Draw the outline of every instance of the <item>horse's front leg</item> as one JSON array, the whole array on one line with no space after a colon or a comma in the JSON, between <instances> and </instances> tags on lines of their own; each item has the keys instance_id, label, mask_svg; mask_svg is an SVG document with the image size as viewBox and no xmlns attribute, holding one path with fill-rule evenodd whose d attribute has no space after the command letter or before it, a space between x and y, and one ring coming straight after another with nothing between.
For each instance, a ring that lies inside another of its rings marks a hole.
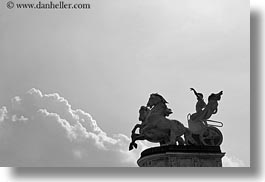
<instances>
[{"instance_id":1,"label":"horse's front leg","mask_svg":"<svg viewBox=\"0 0 265 182\"><path fill-rule=\"evenodd\" d=\"M132 141L129 146L129 150L132 150L133 148L137 148L137 144L134 142L137 140L145 140L145 136L141 134L136 134L132 135Z\"/></svg>"},{"instance_id":2,"label":"horse's front leg","mask_svg":"<svg viewBox=\"0 0 265 182\"><path fill-rule=\"evenodd\" d=\"M136 129L141 127L141 125L140 124L136 124L133 129L132 132L131 137L132 141L131 144L134 144L135 140L134 141L135 136L140 135L135 133L135 131L138 130Z\"/></svg>"},{"instance_id":3,"label":"horse's front leg","mask_svg":"<svg viewBox=\"0 0 265 182\"><path fill-rule=\"evenodd\" d=\"M137 128L140 128L141 124L136 124L133 129L132 131L132 135L134 135Z\"/></svg>"},{"instance_id":4,"label":"horse's front leg","mask_svg":"<svg viewBox=\"0 0 265 182\"><path fill-rule=\"evenodd\" d=\"M136 129L139 128L140 128L141 125L140 124L136 124L133 129L131 134L131 138L132 140L129 146L129 150L132 150L134 146L136 148L137 148L137 144L135 142L136 139L139 134L135 134Z\"/></svg>"},{"instance_id":5,"label":"horse's front leg","mask_svg":"<svg viewBox=\"0 0 265 182\"><path fill-rule=\"evenodd\" d=\"M135 143L136 139L137 138L139 134L132 133L131 138L132 140L129 146L129 150L132 150L134 147L137 148L137 144Z\"/></svg>"}]
</instances>

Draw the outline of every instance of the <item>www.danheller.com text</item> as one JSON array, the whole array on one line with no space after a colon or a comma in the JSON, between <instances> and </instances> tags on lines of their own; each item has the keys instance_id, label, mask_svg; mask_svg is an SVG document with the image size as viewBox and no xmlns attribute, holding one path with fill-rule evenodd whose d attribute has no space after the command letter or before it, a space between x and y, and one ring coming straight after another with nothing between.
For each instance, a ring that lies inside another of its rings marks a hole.
<instances>
[{"instance_id":1,"label":"www.danheller.com text","mask_svg":"<svg viewBox=\"0 0 265 182\"><path fill-rule=\"evenodd\" d=\"M7 1L7 7L10 9L14 8L21 9L90 9L91 7L92 6L88 3L66 3L63 1L55 2L51 1L47 2L38 1L38 3L14 3L13 1L9 1L8 3Z\"/></svg>"}]
</instances>

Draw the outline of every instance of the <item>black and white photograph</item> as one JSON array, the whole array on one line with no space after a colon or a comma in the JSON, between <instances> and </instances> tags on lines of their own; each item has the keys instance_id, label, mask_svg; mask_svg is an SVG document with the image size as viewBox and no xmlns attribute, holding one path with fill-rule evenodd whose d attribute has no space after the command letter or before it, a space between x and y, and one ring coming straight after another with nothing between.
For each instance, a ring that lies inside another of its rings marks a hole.
<instances>
[{"instance_id":1,"label":"black and white photograph","mask_svg":"<svg viewBox=\"0 0 265 182\"><path fill-rule=\"evenodd\" d=\"M246 0L87 0L2 0L0 6L0 167L189 167L252 167L250 163L250 125L250 106L250 3Z\"/></svg>"}]
</instances>

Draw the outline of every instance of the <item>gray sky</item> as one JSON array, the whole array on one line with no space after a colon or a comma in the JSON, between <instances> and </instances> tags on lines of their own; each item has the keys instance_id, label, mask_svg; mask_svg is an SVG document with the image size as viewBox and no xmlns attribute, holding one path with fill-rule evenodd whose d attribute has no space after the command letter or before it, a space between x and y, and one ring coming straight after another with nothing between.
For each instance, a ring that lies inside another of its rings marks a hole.
<instances>
[{"instance_id":1,"label":"gray sky","mask_svg":"<svg viewBox=\"0 0 265 182\"><path fill-rule=\"evenodd\" d=\"M179 120L187 126L186 115L195 111L196 98L188 89L193 86L207 97L210 93L224 90L224 94L219 106L219 112L211 119L222 121L224 126L221 130L224 136L224 140L221 148L228 156L249 166L250 156L250 71L249 48L249 2L240 0L188 0L184 1L162 0L131 1L127 0L117 0L111 1L102 0L98 1L90 1L91 10L29 10L7 9L4 2L0 2L0 60L1 64L0 73L1 82L0 87L0 106L6 106L8 111L13 112L11 106L11 98L22 95L32 88L39 89L43 94L52 93L57 93L69 102L73 110L81 109L92 116L96 121L98 126L109 136L119 133L129 136L133 127L138 121L138 110L141 105L145 105L150 93L157 92L163 95L169 103L168 107L174 111L170 118Z\"/></svg>"}]
</instances>

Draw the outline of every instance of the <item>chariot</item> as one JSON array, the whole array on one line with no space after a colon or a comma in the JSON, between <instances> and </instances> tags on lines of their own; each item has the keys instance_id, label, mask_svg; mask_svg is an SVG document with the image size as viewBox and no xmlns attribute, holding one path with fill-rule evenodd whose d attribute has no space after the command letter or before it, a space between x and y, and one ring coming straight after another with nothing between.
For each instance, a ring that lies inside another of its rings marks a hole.
<instances>
[{"instance_id":1,"label":"chariot","mask_svg":"<svg viewBox=\"0 0 265 182\"><path fill-rule=\"evenodd\" d=\"M219 121L210 120L208 119L204 119L192 120L191 118L191 114L188 114L187 117L188 123L188 127L192 134L194 140L198 143L205 146L220 146L223 140L223 136L221 132L217 127L222 127L223 125L223 123Z\"/></svg>"}]
</instances>

